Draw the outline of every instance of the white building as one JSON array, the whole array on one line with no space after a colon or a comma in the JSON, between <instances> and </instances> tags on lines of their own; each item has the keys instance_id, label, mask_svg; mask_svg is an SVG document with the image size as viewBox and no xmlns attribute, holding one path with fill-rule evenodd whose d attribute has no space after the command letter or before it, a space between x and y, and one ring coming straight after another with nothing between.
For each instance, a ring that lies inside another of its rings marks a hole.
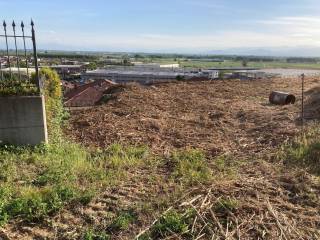
<instances>
[{"instance_id":1,"label":"white building","mask_svg":"<svg viewBox=\"0 0 320 240\"><path fill-rule=\"evenodd\" d=\"M186 73L182 72L164 71L158 70L160 71L148 71L130 70L102 69L92 71L88 71L80 76L85 81L91 79L97 80L102 79L109 79L117 83L139 82L145 84L157 82L163 82L172 81L180 79L185 79L187 80L192 78L201 77L199 73L192 73L188 72Z\"/></svg>"}]
</instances>

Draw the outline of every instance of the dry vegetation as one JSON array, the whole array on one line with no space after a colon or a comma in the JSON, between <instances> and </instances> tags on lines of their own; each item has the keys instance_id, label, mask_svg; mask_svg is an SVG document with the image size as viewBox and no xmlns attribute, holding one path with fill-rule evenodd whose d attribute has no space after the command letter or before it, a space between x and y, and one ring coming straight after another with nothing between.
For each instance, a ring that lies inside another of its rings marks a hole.
<instances>
[{"instance_id":1,"label":"dry vegetation","mask_svg":"<svg viewBox=\"0 0 320 240\"><path fill-rule=\"evenodd\" d=\"M181 82L146 87L134 85L125 88L120 92L114 93L116 98L103 105L84 110L71 112L70 126L65 130L69 137L87 146L95 152L98 146L99 165L105 164L106 175L104 179L108 181L115 178L114 182L104 186L102 193L97 195L86 205L71 203L43 220L35 223L15 219L0 231L0 238L9 239L160 239L320 239L320 216L319 149L320 135L318 126L310 126L307 134L300 137L299 115L300 97L295 105L285 106L273 106L268 103L268 97L271 90L289 91L299 96L300 90L300 79L274 79L272 80L247 81ZM317 78L307 78L307 116L309 120L317 120L320 112L317 87L320 82ZM135 146L125 148L120 146Z\"/></svg>"},{"instance_id":2,"label":"dry vegetation","mask_svg":"<svg viewBox=\"0 0 320 240\"><path fill-rule=\"evenodd\" d=\"M105 105L88 110L73 113L69 135L89 146L93 145L103 147L118 142L122 144L145 145L149 146L154 152L163 154L174 149L193 148L202 149L217 155L228 152L237 153L245 155L277 146L296 134L298 130L297 124L300 108L300 100L294 105L280 107L268 104L269 93L273 90L288 91L300 96L300 79L273 79L275 80L243 81L224 81L180 83L168 84L149 87L134 85L127 88L122 93L118 93L118 98ZM307 84L309 89L319 84L318 79L309 78Z\"/></svg>"}]
</instances>

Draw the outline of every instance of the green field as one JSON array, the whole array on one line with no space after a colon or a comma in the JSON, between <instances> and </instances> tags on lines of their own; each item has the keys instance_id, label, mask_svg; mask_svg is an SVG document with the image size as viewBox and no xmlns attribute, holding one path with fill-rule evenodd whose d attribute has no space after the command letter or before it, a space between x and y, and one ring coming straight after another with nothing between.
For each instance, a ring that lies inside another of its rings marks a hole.
<instances>
[{"instance_id":1,"label":"green field","mask_svg":"<svg viewBox=\"0 0 320 240\"><path fill-rule=\"evenodd\" d=\"M243 67L243 65L242 61L227 60L223 62L201 61L188 60L182 59L184 60L169 58L159 58L155 59L144 59L144 62L148 63L149 62L160 63L167 64L180 63L181 67L192 68L205 68L226 67ZM260 62L254 61L250 62L251 61L247 62L247 67L262 68L283 68L306 69L320 69L320 63L288 63L285 61L280 61Z\"/></svg>"}]
</instances>

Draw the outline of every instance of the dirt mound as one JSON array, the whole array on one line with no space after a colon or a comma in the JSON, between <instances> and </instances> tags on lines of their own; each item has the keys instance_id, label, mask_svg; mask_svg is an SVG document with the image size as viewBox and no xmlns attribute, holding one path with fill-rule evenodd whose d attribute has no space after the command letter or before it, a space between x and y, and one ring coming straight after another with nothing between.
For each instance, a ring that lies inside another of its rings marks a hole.
<instances>
[{"instance_id":1,"label":"dirt mound","mask_svg":"<svg viewBox=\"0 0 320 240\"><path fill-rule=\"evenodd\" d=\"M132 85L121 92L116 93L116 100L112 100L104 105L81 111L72 111L71 126L68 132L70 136L86 144L103 147L116 142L123 144L137 144L148 145L154 152L165 153L174 149L186 148L190 147L203 149L209 152L227 152L231 151L240 153L255 152L272 148L293 136L297 131L296 120L299 116L299 107L300 79L275 79L273 80L241 81L227 81L175 83L158 85L149 87L136 85ZM279 107L268 104L268 96L272 90L278 90L287 91L297 95L298 101L295 105ZM307 87L315 86L318 81L314 79L307 79Z\"/></svg>"},{"instance_id":2,"label":"dirt mound","mask_svg":"<svg viewBox=\"0 0 320 240\"><path fill-rule=\"evenodd\" d=\"M306 92L306 97L307 99L305 105L305 118L311 120L319 120L320 118L320 87L314 87Z\"/></svg>"}]
</instances>

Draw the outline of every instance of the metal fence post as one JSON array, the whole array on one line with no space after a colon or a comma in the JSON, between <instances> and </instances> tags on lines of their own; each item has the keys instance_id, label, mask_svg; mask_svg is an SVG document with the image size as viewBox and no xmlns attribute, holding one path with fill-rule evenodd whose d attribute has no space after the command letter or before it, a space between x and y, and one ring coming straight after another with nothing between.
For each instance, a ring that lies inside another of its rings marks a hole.
<instances>
[{"instance_id":1,"label":"metal fence post","mask_svg":"<svg viewBox=\"0 0 320 240\"><path fill-rule=\"evenodd\" d=\"M301 115L302 129L303 132L304 128L304 92L305 78L305 74L302 74L301 77L302 82L301 85L302 83L301 88L302 92L301 93L302 98L301 111Z\"/></svg>"},{"instance_id":2,"label":"metal fence post","mask_svg":"<svg viewBox=\"0 0 320 240\"><path fill-rule=\"evenodd\" d=\"M16 32L16 28L15 30L16 25L14 21L13 21L12 25L13 29L14 37L13 35L14 39L15 47L16 60L18 72L19 80L20 83L21 81L21 75L20 68L19 64L20 64L18 52L17 41Z\"/></svg>"},{"instance_id":3,"label":"metal fence post","mask_svg":"<svg viewBox=\"0 0 320 240\"><path fill-rule=\"evenodd\" d=\"M25 23L21 22L22 35L24 47L24 52L25 60L27 71L27 77L28 81L30 80L29 71L28 61L27 52L26 46L25 35L24 28L24 24Z\"/></svg>"},{"instance_id":4,"label":"metal fence post","mask_svg":"<svg viewBox=\"0 0 320 240\"><path fill-rule=\"evenodd\" d=\"M3 24L5 36L6 45L7 59L8 67L9 65L10 78L12 77L11 66L10 60L9 49L8 43L7 28L6 30L7 25L5 21L3 21Z\"/></svg>"},{"instance_id":5,"label":"metal fence post","mask_svg":"<svg viewBox=\"0 0 320 240\"><path fill-rule=\"evenodd\" d=\"M39 93L41 93L40 85L40 81L38 65L37 51L36 44L35 32L34 28L34 24L33 20L31 20L32 32L33 51L33 54L35 66L35 75L36 83Z\"/></svg>"}]
</instances>

